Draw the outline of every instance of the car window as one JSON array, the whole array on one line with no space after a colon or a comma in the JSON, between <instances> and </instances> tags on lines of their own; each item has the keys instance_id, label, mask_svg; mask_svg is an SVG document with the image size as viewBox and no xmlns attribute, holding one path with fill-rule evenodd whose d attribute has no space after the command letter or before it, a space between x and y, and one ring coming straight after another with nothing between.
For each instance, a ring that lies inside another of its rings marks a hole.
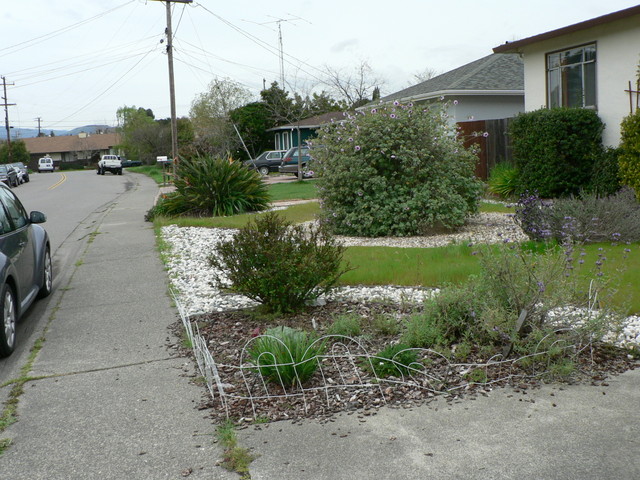
<instances>
[{"instance_id":1,"label":"car window","mask_svg":"<svg viewBox=\"0 0 640 480\"><path fill-rule=\"evenodd\" d=\"M8 214L12 221L14 227L18 229L28 224L28 216L23 206L12 193L3 188L0 188L0 198Z\"/></svg>"},{"instance_id":2,"label":"car window","mask_svg":"<svg viewBox=\"0 0 640 480\"><path fill-rule=\"evenodd\" d=\"M0 203L0 235L2 235L11 231L12 227L7 214L3 206Z\"/></svg>"}]
</instances>

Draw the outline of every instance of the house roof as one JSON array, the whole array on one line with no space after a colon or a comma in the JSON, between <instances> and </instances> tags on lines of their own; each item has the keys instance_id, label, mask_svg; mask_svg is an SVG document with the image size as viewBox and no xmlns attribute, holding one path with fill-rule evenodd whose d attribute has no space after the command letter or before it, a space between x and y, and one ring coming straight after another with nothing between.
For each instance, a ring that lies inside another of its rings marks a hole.
<instances>
[{"instance_id":1,"label":"house roof","mask_svg":"<svg viewBox=\"0 0 640 480\"><path fill-rule=\"evenodd\" d=\"M496 53L512 53L519 52L520 48L531 44L587 29L616 21L640 14L640 6L636 6L585 21L537 35L512 42L506 42L492 50Z\"/></svg>"},{"instance_id":2,"label":"house roof","mask_svg":"<svg viewBox=\"0 0 640 480\"><path fill-rule=\"evenodd\" d=\"M502 55L492 54L435 77L382 98L380 102L387 102L397 100L425 100L444 95L469 94L524 94L524 75L523 62L519 55Z\"/></svg>"},{"instance_id":3,"label":"house roof","mask_svg":"<svg viewBox=\"0 0 640 480\"><path fill-rule=\"evenodd\" d=\"M27 138L21 139L24 141L27 151L31 154L45 154L82 151L97 150L106 150L120 143L120 135L116 133L107 133L105 134L94 134L83 137L78 135L74 135L50 137L43 137Z\"/></svg>"},{"instance_id":4,"label":"house roof","mask_svg":"<svg viewBox=\"0 0 640 480\"><path fill-rule=\"evenodd\" d=\"M311 117L292 123L275 127L268 130L269 131L286 130L295 129L299 127L304 128L317 128L332 121L336 121L344 118L344 112L340 111L335 112L331 112Z\"/></svg>"}]
</instances>

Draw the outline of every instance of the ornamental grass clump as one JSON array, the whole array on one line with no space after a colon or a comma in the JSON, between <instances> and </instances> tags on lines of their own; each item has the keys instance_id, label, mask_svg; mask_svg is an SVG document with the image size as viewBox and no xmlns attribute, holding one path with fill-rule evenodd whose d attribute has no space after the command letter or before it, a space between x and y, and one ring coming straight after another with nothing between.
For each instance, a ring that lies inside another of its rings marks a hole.
<instances>
[{"instance_id":1,"label":"ornamental grass clump","mask_svg":"<svg viewBox=\"0 0 640 480\"><path fill-rule=\"evenodd\" d=\"M404 105L397 102L391 105L382 105L352 115L346 113L344 119L321 128L315 144L319 145L314 151L316 169L320 171L318 191L322 208L322 218L334 233L366 237L418 235L441 229L454 229L462 226L470 215L477 212L478 200L483 188L481 183L474 175L477 156L470 150L465 149L454 128L449 124L443 108L439 105Z\"/></svg>"},{"instance_id":2,"label":"ornamental grass clump","mask_svg":"<svg viewBox=\"0 0 640 480\"><path fill-rule=\"evenodd\" d=\"M206 156L198 156L190 158L181 158L177 166L175 181L176 191L165 196L147 217L151 219L155 216L229 216L247 212L267 210L270 199L268 191L259 174L246 168L242 163L229 159Z\"/></svg>"},{"instance_id":3,"label":"ornamental grass clump","mask_svg":"<svg viewBox=\"0 0 640 480\"><path fill-rule=\"evenodd\" d=\"M268 329L265 334L255 339L248 350L249 356L264 380L287 388L305 384L314 374L318 365L318 357L325 352L325 343L316 339L313 335L303 331L284 326Z\"/></svg>"},{"instance_id":4,"label":"ornamental grass clump","mask_svg":"<svg viewBox=\"0 0 640 480\"><path fill-rule=\"evenodd\" d=\"M209 256L210 265L223 273L218 276L219 285L246 296L261 303L267 312L287 313L300 311L309 303L321 296L330 292L340 277L350 267L342 265L342 259L345 248L321 225L293 225L275 212L269 212L252 221L234 235L232 239L219 245L215 254Z\"/></svg>"}]
</instances>

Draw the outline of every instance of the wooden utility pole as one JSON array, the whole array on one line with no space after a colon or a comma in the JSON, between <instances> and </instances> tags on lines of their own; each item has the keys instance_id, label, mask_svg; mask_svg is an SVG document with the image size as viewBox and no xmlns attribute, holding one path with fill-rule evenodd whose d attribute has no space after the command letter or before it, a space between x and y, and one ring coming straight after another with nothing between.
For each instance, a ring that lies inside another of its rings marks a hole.
<instances>
[{"instance_id":1,"label":"wooden utility pole","mask_svg":"<svg viewBox=\"0 0 640 480\"><path fill-rule=\"evenodd\" d=\"M9 104L7 100L7 88L6 90L7 85L6 78L3 76L1 76L3 85L4 95L2 98L4 101L3 105L5 108L5 122L7 137L7 145L8 159L10 164L12 161L12 152L10 134L10 128L8 112L8 107L16 104Z\"/></svg>"},{"instance_id":2,"label":"wooden utility pole","mask_svg":"<svg viewBox=\"0 0 640 480\"><path fill-rule=\"evenodd\" d=\"M177 130L176 105L175 100L175 88L173 62L173 48L172 44L173 40L172 34L171 11L171 3L192 3L192 0L160 0L165 2L166 6L166 19L167 24L165 32L167 37L167 44L166 48L168 59L169 78L170 98L171 120L172 154L172 159L175 165L178 153Z\"/></svg>"}]
</instances>

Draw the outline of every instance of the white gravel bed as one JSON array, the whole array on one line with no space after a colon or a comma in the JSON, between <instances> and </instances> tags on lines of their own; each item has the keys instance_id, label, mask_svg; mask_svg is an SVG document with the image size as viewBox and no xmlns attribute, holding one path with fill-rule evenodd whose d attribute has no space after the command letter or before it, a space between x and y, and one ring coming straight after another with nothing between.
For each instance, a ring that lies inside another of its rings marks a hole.
<instances>
[{"instance_id":1,"label":"white gravel bed","mask_svg":"<svg viewBox=\"0 0 640 480\"><path fill-rule=\"evenodd\" d=\"M225 293L216 287L216 273L208 262L208 258L215 250L218 243L232 238L236 230L228 229L167 226L162 228L162 236L171 249L171 254L167 256L167 266L172 284L178 294L178 299L189 315L216 312L258 305L255 301L241 295ZM376 238L338 237L345 245L412 247L425 247L444 246L454 243L497 243L505 240L518 241L526 240L526 237L507 215L498 213L485 213L477 216L462 230L454 234L420 237L394 237ZM419 302L433 295L438 290L415 287L381 286L368 287L359 286L337 288L331 296L336 299L348 299L358 301L392 301L399 304ZM623 332L618 339L619 344L640 344L640 316L629 317Z\"/></svg>"}]
</instances>

